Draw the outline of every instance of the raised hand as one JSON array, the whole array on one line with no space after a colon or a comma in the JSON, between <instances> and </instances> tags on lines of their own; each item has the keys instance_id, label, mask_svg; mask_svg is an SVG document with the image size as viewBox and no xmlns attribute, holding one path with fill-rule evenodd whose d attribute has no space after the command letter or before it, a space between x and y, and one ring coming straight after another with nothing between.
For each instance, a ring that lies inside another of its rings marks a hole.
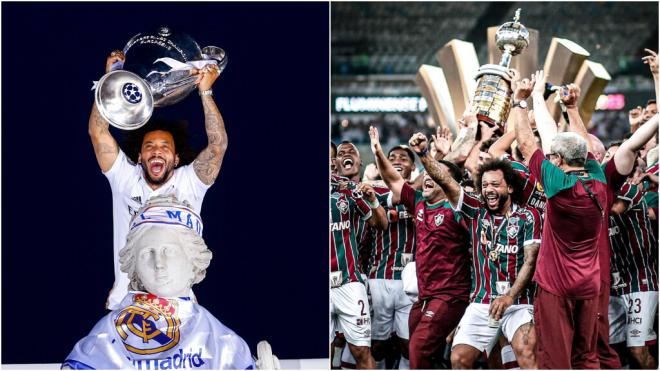
<instances>
[{"instance_id":1,"label":"raised hand","mask_svg":"<svg viewBox=\"0 0 660 371\"><path fill-rule=\"evenodd\" d=\"M654 75L658 75L658 58L657 53L649 49L645 49L646 52L650 54L646 56L642 57L643 63L648 64L652 74Z\"/></svg>"},{"instance_id":2,"label":"raised hand","mask_svg":"<svg viewBox=\"0 0 660 371\"><path fill-rule=\"evenodd\" d=\"M544 71L542 70L537 70L533 76L532 81L536 81L534 82L533 93L535 94L539 94L543 95L545 91L545 87L547 79L547 76L544 75Z\"/></svg>"},{"instance_id":3,"label":"raised hand","mask_svg":"<svg viewBox=\"0 0 660 371\"><path fill-rule=\"evenodd\" d=\"M532 79L530 80L526 78L518 81L513 81L514 95L514 100L519 101L527 99L531 94L533 87L535 83L535 77L536 76L532 75Z\"/></svg>"},{"instance_id":4,"label":"raised hand","mask_svg":"<svg viewBox=\"0 0 660 371\"><path fill-rule=\"evenodd\" d=\"M200 92L210 90L214 82L216 81L220 74L220 70L217 64L208 64L200 69L195 69L191 70L191 75L198 75L197 79L194 84L198 84L198 89Z\"/></svg>"},{"instance_id":5,"label":"raised hand","mask_svg":"<svg viewBox=\"0 0 660 371\"><path fill-rule=\"evenodd\" d=\"M125 61L125 56L122 50L113 50L106 60L105 73L107 73L115 70L120 69Z\"/></svg>"},{"instance_id":6,"label":"raised hand","mask_svg":"<svg viewBox=\"0 0 660 371\"><path fill-rule=\"evenodd\" d=\"M410 138L409 143L410 147L412 148L414 152L421 156L421 155L425 154L428 149L428 141L426 136L422 133L416 133Z\"/></svg>"},{"instance_id":7,"label":"raised hand","mask_svg":"<svg viewBox=\"0 0 660 371\"><path fill-rule=\"evenodd\" d=\"M369 132L369 136L371 141L371 148L373 153L375 154L382 149L380 142L378 129L373 126L370 126Z\"/></svg>"},{"instance_id":8,"label":"raised hand","mask_svg":"<svg viewBox=\"0 0 660 371\"><path fill-rule=\"evenodd\" d=\"M576 106L580 96L580 88L576 84L573 83L561 88L560 99L564 104L567 108L573 108Z\"/></svg>"},{"instance_id":9,"label":"raised hand","mask_svg":"<svg viewBox=\"0 0 660 371\"><path fill-rule=\"evenodd\" d=\"M473 108L471 104L469 104L464 113L462 119L465 124L466 127L476 127L477 123L478 123L477 116L477 112L475 108Z\"/></svg>"},{"instance_id":10,"label":"raised hand","mask_svg":"<svg viewBox=\"0 0 660 371\"><path fill-rule=\"evenodd\" d=\"M643 120L644 119L643 114L643 109L641 106L637 106L629 111L629 120L631 127L635 128L639 126Z\"/></svg>"},{"instance_id":11,"label":"raised hand","mask_svg":"<svg viewBox=\"0 0 660 371\"><path fill-rule=\"evenodd\" d=\"M453 136L449 128L445 127L438 126L436 130L436 135L432 135L434 147L438 153L440 153L443 158L448 154L453 143Z\"/></svg>"}]
</instances>

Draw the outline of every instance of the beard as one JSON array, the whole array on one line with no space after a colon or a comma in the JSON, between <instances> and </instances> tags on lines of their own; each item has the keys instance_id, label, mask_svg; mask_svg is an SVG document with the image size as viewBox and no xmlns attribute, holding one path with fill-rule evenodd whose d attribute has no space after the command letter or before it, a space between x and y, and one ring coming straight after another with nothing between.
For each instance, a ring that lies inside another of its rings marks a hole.
<instances>
[{"instance_id":1,"label":"beard","mask_svg":"<svg viewBox=\"0 0 660 371\"><path fill-rule=\"evenodd\" d=\"M173 163L165 163L165 169L162 174L158 179L154 179L150 174L146 162L142 162L141 165L145 179L146 179L147 183L160 186L161 185L168 181L172 174L173 173L174 165Z\"/></svg>"},{"instance_id":2,"label":"beard","mask_svg":"<svg viewBox=\"0 0 660 371\"><path fill-rule=\"evenodd\" d=\"M491 208L491 207L487 202L486 205L487 208L490 212L495 213L501 213L506 203L509 199L509 194L503 195L499 194L498 197L497 204L495 208Z\"/></svg>"}]
</instances>

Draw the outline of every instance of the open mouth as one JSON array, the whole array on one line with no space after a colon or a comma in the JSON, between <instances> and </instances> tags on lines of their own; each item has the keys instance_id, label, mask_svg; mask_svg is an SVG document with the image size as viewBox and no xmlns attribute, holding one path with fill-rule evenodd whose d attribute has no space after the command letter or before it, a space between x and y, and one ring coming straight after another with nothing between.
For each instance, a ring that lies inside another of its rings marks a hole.
<instances>
[{"instance_id":1,"label":"open mouth","mask_svg":"<svg viewBox=\"0 0 660 371\"><path fill-rule=\"evenodd\" d=\"M160 158L153 158L148 161L149 168L152 174L156 175L157 176L162 174L165 168L165 163L164 159Z\"/></svg>"},{"instance_id":2,"label":"open mouth","mask_svg":"<svg viewBox=\"0 0 660 371\"><path fill-rule=\"evenodd\" d=\"M435 185L433 181L431 180L425 180L423 184L423 186L425 190L429 190L433 189Z\"/></svg>"},{"instance_id":3,"label":"open mouth","mask_svg":"<svg viewBox=\"0 0 660 371\"><path fill-rule=\"evenodd\" d=\"M349 170L350 169L354 166L354 162L352 159L348 158L347 158L342 161L342 166L345 170Z\"/></svg>"},{"instance_id":4,"label":"open mouth","mask_svg":"<svg viewBox=\"0 0 660 371\"><path fill-rule=\"evenodd\" d=\"M495 193L490 193L486 195L486 202L489 208L493 209L498 207L499 203L499 195L498 195Z\"/></svg>"},{"instance_id":5,"label":"open mouth","mask_svg":"<svg viewBox=\"0 0 660 371\"><path fill-rule=\"evenodd\" d=\"M393 167L397 172L402 173L403 169L403 167L401 165L395 164L394 163Z\"/></svg>"}]
</instances>

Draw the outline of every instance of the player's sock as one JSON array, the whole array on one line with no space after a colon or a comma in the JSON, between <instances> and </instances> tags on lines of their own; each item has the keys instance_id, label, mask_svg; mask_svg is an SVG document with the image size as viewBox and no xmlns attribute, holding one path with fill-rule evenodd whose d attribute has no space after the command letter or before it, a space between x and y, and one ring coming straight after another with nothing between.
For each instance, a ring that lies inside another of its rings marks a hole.
<instances>
[{"instance_id":1,"label":"player's sock","mask_svg":"<svg viewBox=\"0 0 660 371\"><path fill-rule=\"evenodd\" d=\"M383 370L386 369L386 361L387 360L383 359L379 361L375 361L376 366L375 369L379 369Z\"/></svg>"},{"instance_id":2,"label":"player's sock","mask_svg":"<svg viewBox=\"0 0 660 371\"><path fill-rule=\"evenodd\" d=\"M501 358L503 369L520 369L513 351L511 345L508 344L501 348Z\"/></svg>"},{"instance_id":3,"label":"player's sock","mask_svg":"<svg viewBox=\"0 0 660 371\"><path fill-rule=\"evenodd\" d=\"M341 354L341 368L344 369L356 369L356 361L351 352L350 351L349 346L345 346Z\"/></svg>"},{"instance_id":4,"label":"player's sock","mask_svg":"<svg viewBox=\"0 0 660 371\"><path fill-rule=\"evenodd\" d=\"M342 353L343 347L338 347L334 346L334 353L332 361L331 366L334 369L340 369L341 367L341 363Z\"/></svg>"},{"instance_id":5,"label":"player's sock","mask_svg":"<svg viewBox=\"0 0 660 371\"><path fill-rule=\"evenodd\" d=\"M399 364L399 369L408 370L410 369L410 364L409 359L405 358L403 355L400 357Z\"/></svg>"}]
</instances>

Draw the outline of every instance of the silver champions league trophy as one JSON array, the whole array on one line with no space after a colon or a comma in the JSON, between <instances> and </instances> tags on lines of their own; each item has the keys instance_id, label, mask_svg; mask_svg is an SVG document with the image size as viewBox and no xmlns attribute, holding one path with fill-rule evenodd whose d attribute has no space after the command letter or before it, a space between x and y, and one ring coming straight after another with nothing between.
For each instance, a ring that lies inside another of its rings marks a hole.
<instances>
[{"instance_id":1,"label":"silver champions league trophy","mask_svg":"<svg viewBox=\"0 0 660 371\"><path fill-rule=\"evenodd\" d=\"M191 75L191 69L199 69L209 64L217 65L221 73L228 61L225 51L219 47L209 46L200 49L199 45L189 35L174 31L168 27L160 27L155 32L138 34L131 38L123 49L126 61L112 66L113 71L104 75L95 85L95 102L101 116L118 129L131 130L137 129L146 123L152 115L154 107L162 107L177 103L194 91L197 76Z\"/></svg>"},{"instance_id":2,"label":"silver champions league trophy","mask_svg":"<svg viewBox=\"0 0 660 371\"><path fill-rule=\"evenodd\" d=\"M477 119L498 127L504 132L504 126L512 105L512 93L509 68L512 56L519 55L529 44L529 33L525 26L518 22L521 9L517 9L512 22L507 22L500 26L496 32L496 45L503 54L499 65L487 64L480 67L476 76L477 86L472 104L473 109L477 111Z\"/></svg>"},{"instance_id":3,"label":"silver champions league trophy","mask_svg":"<svg viewBox=\"0 0 660 371\"><path fill-rule=\"evenodd\" d=\"M501 296L506 295L510 292L510 283L507 281L496 281L496 286L497 296L491 298L491 303L492 305L492 300L496 298ZM488 326L492 328L496 328L500 326L500 322L499 320L495 320L492 316L489 315ZM503 312L502 315L504 314Z\"/></svg>"}]
</instances>

